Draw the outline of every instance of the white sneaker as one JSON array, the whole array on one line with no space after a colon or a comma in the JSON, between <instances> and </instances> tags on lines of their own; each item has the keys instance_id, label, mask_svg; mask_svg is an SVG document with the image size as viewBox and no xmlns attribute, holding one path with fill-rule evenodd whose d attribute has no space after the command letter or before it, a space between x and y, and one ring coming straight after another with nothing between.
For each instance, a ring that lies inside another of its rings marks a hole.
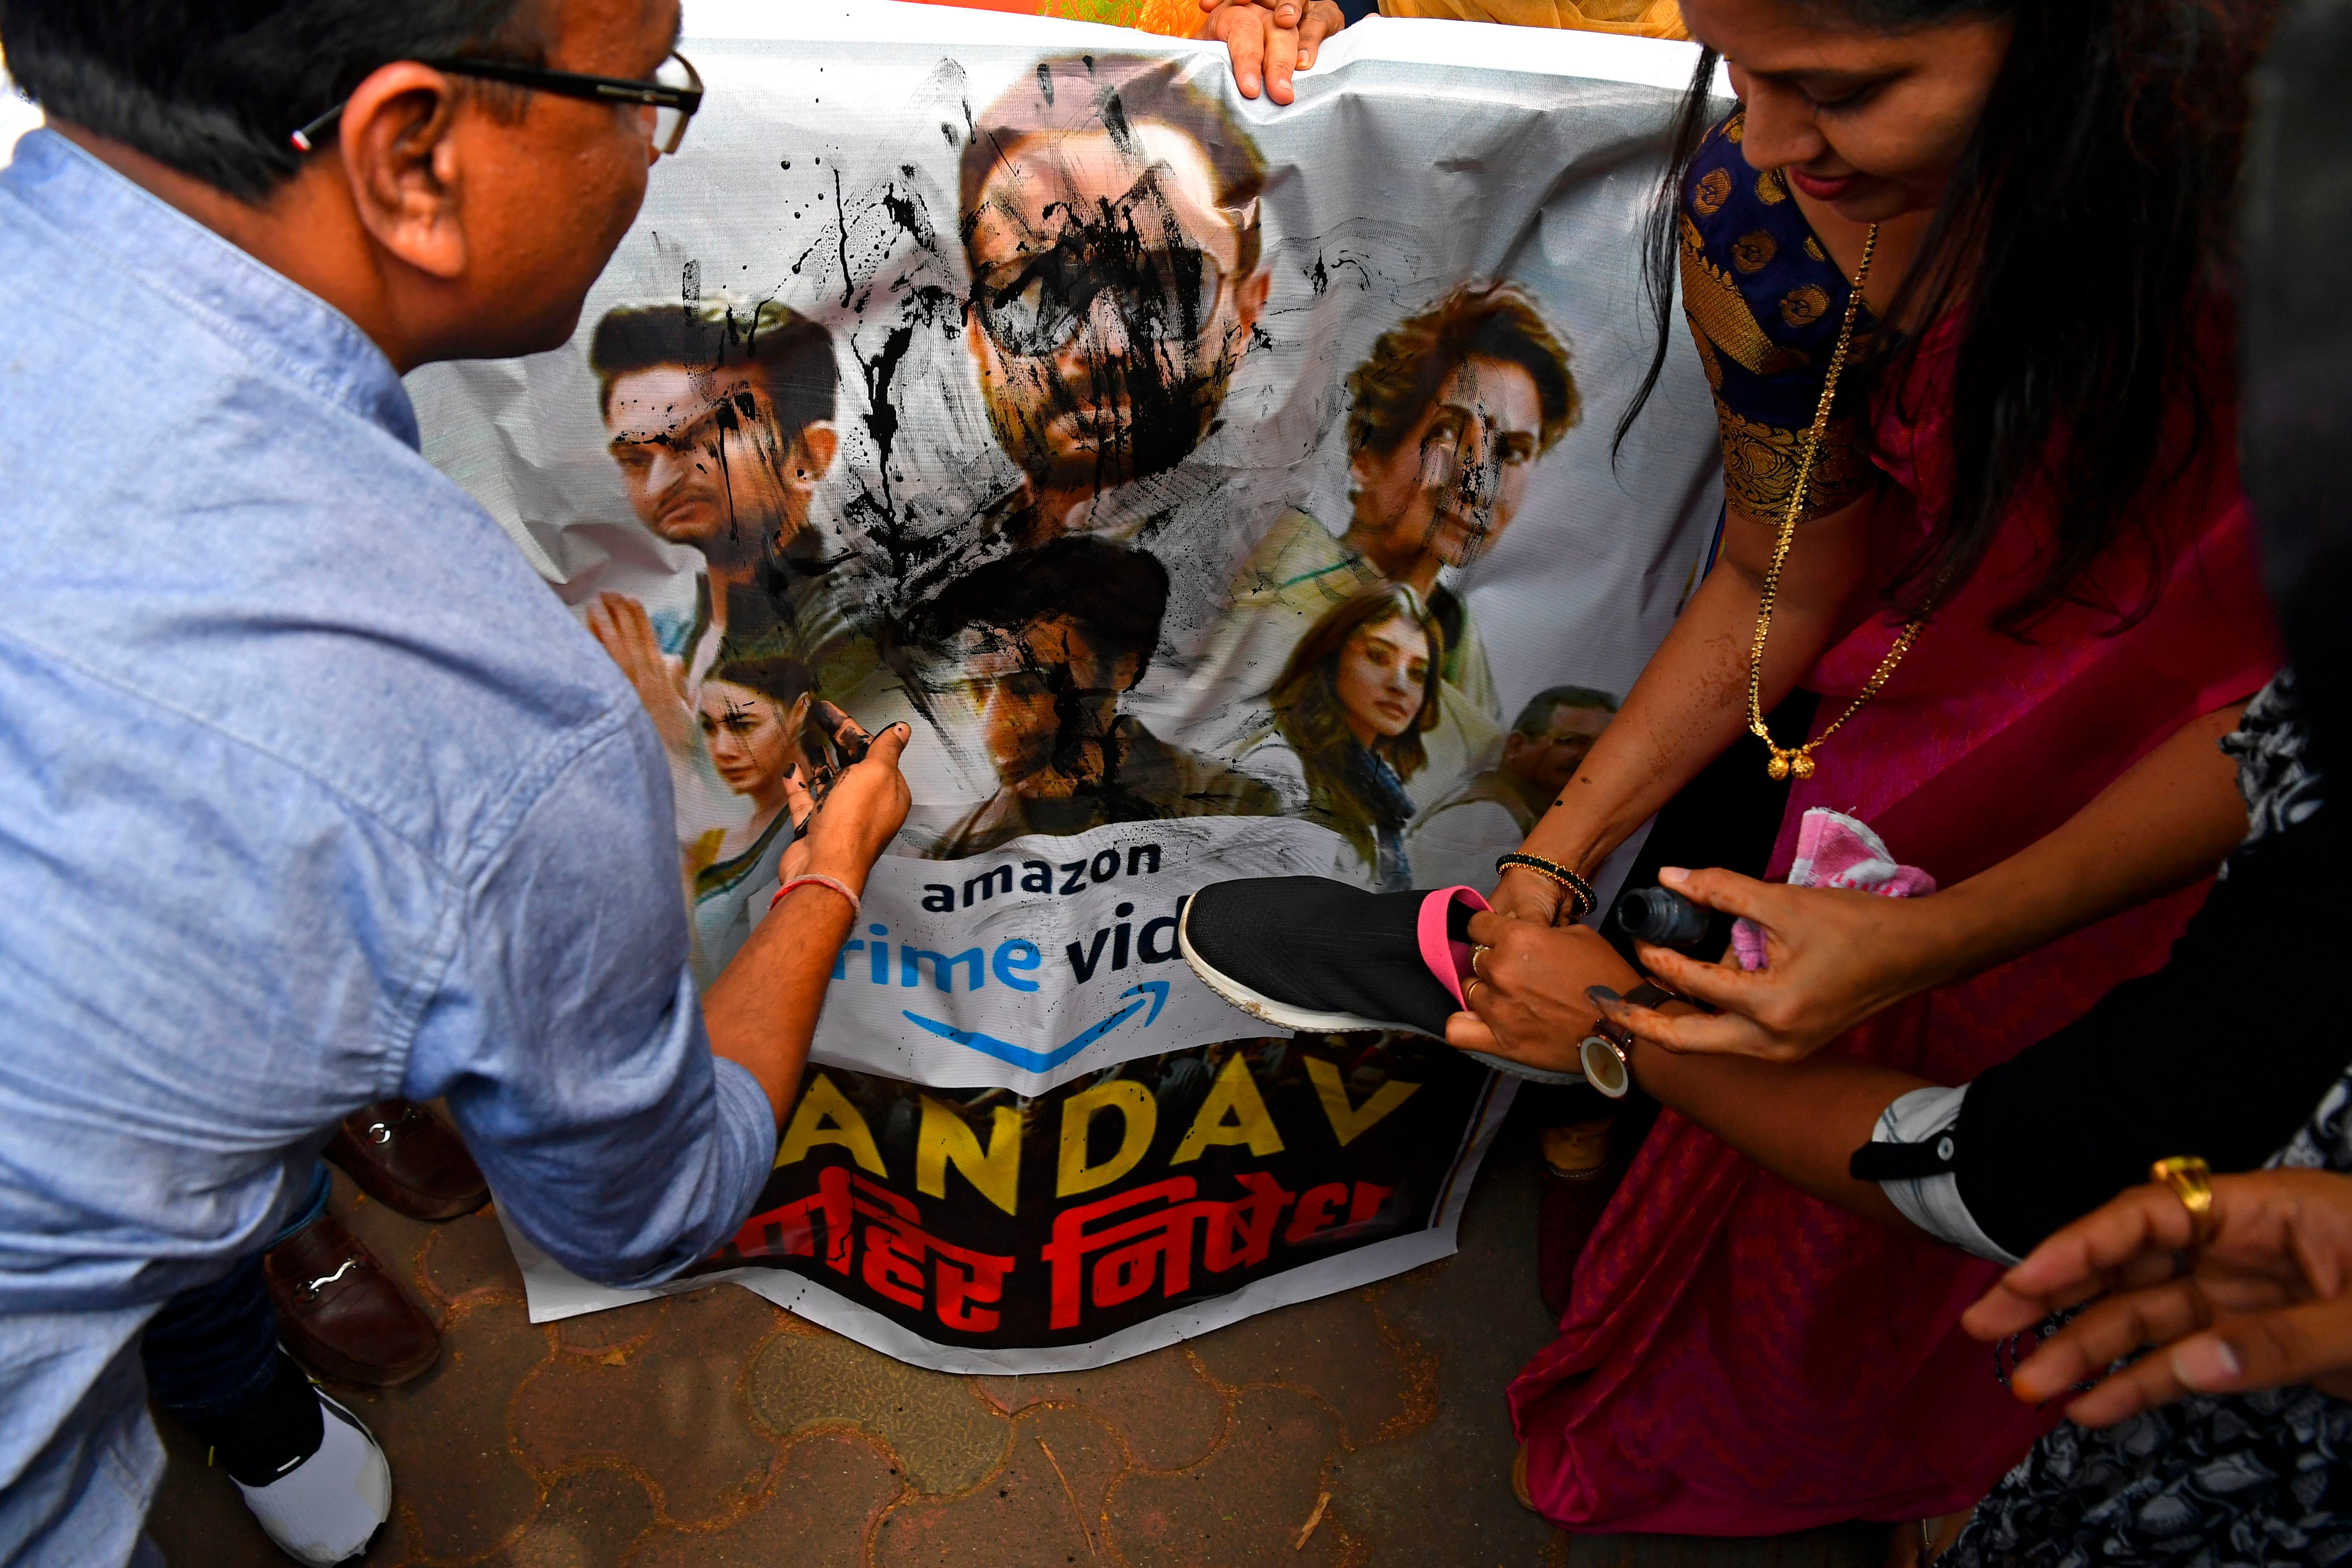
<instances>
[{"instance_id":1,"label":"white sneaker","mask_svg":"<svg viewBox=\"0 0 2352 1568\"><path fill-rule=\"evenodd\" d=\"M257 1488L236 1482L246 1502L273 1542L296 1560L315 1568L329 1568L363 1553L390 1515L391 1473L386 1457L367 1428L341 1405L314 1386L321 1409L323 1434L320 1448L305 1459L295 1461L277 1479Z\"/></svg>"}]
</instances>

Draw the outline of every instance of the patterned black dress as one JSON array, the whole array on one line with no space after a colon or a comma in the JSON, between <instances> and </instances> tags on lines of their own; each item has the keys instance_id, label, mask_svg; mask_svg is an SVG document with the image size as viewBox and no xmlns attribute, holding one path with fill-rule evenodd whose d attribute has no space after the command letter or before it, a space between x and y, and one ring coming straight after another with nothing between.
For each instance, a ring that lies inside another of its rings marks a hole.
<instances>
[{"instance_id":1,"label":"patterned black dress","mask_svg":"<svg viewBox=\"0 0 2352 1568\"><path fill-rule=\"evenodd\" d=\"M2257 1565L2352 1563L2352 1404L2303 1386L2236 1396L2187 1398L2099 1431L2065 1423L2046 1436L1982 1502L1939 1568L2251 1568ZM2305 763L2307 741L2291 671L2284 671L2254 701L2225 748L2236 755L2252 819L2248 844L2307 822L2323 808L2323 782ZM2304 1128L2273 1158L2272 1164L2352 1173L2352 1068L2347 1068Z\"/></svg>"}]
</instances>

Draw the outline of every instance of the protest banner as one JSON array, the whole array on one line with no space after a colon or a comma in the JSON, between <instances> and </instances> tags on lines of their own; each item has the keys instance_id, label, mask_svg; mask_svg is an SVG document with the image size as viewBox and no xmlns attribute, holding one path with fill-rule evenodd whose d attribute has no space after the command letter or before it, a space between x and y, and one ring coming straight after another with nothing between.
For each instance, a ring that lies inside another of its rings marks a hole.
<instances>
[{"instance_id":1,"label":"protest banner","mask_svg":"<svg viewBox=\"0 0 2352 1568\"><path fill-rule=\"evenodd\" d=\"M707 984L762 918L792 833L782 781L840 764L826 704L873 730L904 719L914 805L842 953L772 1179L740 1236L673 1289L730 1279L905 1360L950 1370L1040 1371L1092 1365L1442 1256L1510 1086L1438 1042L1399 1035L1276 1037L1195 980L1173 942L1186 897L1234 876L1328 875L1385 889L1484 886L1600 731L1696 579L1720 501L1712 407L1694 356L1675 340L1653 403L1612 456L1615 426L1655 343L1638 267L1666 121L1695 56L1658 40L1375 19L1334 39L1287 109L1236 96L1222 48L1050 19L848 1L812 7L689 6L686 45L709 96L562 352L412 375L429 454L499 517L635 687L669 752L696 971ZM573 1280L518 1236L535 1320L638 1298Z\"/></svg>"}]
</instances>

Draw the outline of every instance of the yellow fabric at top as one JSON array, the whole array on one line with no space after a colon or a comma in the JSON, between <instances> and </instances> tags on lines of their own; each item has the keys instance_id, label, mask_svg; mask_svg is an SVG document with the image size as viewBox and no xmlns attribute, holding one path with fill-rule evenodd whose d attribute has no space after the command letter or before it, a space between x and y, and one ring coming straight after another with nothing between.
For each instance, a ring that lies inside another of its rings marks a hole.
<instances>
[{"instance_id":1,"label":"yellow fabric at top","mask_svg":"<svg viewBox=\"0 0 2352 1568\"><path fill-rule=\"evenodd\" d=\"M1450 19L1623 34L1673 39L1688 38L1676 0L1379 0L1380 13L1387 16Z\"/></svg>"},{"instance_id":2,"label":"yellow fabric at top","mask_svg":"<svg viewBox=\"0 0 2352 1568\"><path fill-rule=\"evenodd\" d=\"M1195 36L1205 16L1197 0L929 0L935 4L964 5L991 9L1026 10L1041 16L1099 24L1129 26L1164 36L1185 37Z\"/></svg>"}]
</instances>

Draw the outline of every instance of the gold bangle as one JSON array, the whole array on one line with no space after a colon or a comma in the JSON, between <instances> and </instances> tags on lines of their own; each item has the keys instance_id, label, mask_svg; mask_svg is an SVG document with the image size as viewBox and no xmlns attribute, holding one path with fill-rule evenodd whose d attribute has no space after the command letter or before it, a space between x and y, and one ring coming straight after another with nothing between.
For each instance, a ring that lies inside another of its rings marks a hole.
<instances>
[{"instance_id":1,"label":"gold bangle","mask_svg":"<svg viewBox=\"0 0 2352 1568\"><path fill-rule=\"evenodd\" d=\"M1526 868L1561 886L1569 892L1572 911L1570 921L1580 920L1598 908L1597 894L1589 881L1569 868L1550 860L1521 852L1511 852L1498 858L1495 865L1498 875L1512 867Z\"/></svg>"},{"instance_id":2,"label":"gold bangle","mask_svg":"<svg viewBox=\"0 0 2352 1568\"><path fill-rule=\"evenodd\" d=\"M2211 1240L2219 1226L2213 1215L2213 1192L2210 1184L2211 1170L2204 1158L2194 1156L2177 1156L2156 1161L2150 1169L2150 1181L2170 1187L2188 1211L2192 1222L2192 1248L2201 1248Z\"/></svg>"}]
</instances>

